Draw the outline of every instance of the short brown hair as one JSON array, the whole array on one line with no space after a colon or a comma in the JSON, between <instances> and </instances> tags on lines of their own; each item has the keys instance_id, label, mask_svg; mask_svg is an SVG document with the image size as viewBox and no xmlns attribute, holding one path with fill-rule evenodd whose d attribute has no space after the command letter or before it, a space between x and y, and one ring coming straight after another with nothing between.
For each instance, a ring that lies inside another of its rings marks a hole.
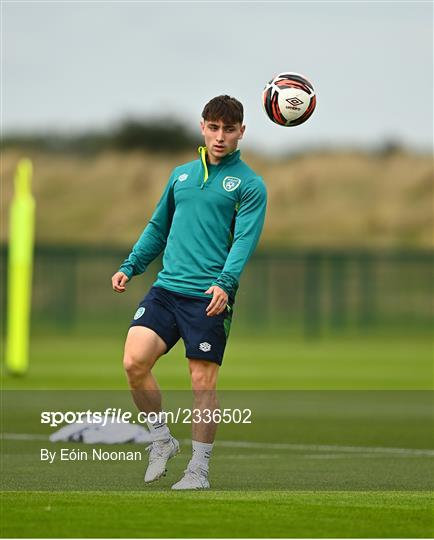
<instances>
[{"instance_id":1,"label":"short brown hair","mask_svg":"<svg viewBox=\"0 0 434 540\"><path fill-rule=\"evenodd\" d=\"M235 98L228 95L220 95L210 100L205 106L202 113L202 116L205 121L216 121L221 120L227 124L243 123L243 104Z\"/></svg>"}]
</instances>

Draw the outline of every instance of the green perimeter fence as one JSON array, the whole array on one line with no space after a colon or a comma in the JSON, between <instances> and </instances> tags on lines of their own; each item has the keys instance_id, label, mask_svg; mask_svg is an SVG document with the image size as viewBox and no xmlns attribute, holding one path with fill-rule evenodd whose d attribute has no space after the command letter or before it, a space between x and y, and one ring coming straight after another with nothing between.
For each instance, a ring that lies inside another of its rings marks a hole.
<instances>
[{"instance_id":1,"label":"green perimeter fence","mask_svg":"<svg viewBox=\"0 0 434 540\"><path fill-rule=\"evenodd\" d=\"M431 331L433 316L433 251L383 251L278 250L257 252L245 269L236 299L234 325L237 330L286 332L312 338L331 333L347 333L380 332L389 329L396 331ZM35 251L32 308L32 328L34 332L48 328L63 331L112 332L115 325L123 325L126 329L138 303L152 284L162 261L155 261L144 275L135 277L124 294L115 294L111 288L111 277L129 250L103 246L87 247L61 247L37 245ZM5 326L7 267L7 246L0 246L2 330Z\"/></svg>"}]
</instances>

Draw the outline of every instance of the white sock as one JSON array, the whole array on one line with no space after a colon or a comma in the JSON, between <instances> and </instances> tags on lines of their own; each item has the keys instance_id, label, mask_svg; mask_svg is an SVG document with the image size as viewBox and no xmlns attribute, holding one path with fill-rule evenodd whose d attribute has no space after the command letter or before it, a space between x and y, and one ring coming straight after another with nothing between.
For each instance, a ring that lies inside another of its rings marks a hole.
<instances>
[{"instance_id":1,"label":"white sock","mask_svg":"<svg viewBox=\"0 0 434 540\"><path fill-rule=\"evenodd\" d=\"M171 435L168 427L162 417L153 422L148 421L147 424L153 441L165 441L169 440Z\"/></svg>"},{"instance_id":2,"label":"white sock","mask_svg":"<svg viewBox=\"0 0 434 540\"><path fill-rule=\"evenodd\" d=\"M198 465L206 472L208 472L209 466L209 462L211 455L214 443L205 443L192 440L192 444L193 452L192 458L190 462L193 465Z\"/></svg>"}]
</instances>

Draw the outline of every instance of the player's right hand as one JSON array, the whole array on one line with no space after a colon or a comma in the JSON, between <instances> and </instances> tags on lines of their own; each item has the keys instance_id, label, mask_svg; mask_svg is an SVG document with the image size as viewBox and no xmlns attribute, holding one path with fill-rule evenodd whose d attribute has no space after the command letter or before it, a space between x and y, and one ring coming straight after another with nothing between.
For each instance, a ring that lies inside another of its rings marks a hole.
<instances>
[{"instance_id":1,"label":"player's right hand","mask_svg":"<svg viewBox=\"0 0 434 540\"><path fill-rule=\"evenodd\" d=\"M126 284L129 279L127 275L122 272L116 272L112 277L112 286L114 291L121 293L125 291L126 289Z\"/></svg>"}]
</instances>

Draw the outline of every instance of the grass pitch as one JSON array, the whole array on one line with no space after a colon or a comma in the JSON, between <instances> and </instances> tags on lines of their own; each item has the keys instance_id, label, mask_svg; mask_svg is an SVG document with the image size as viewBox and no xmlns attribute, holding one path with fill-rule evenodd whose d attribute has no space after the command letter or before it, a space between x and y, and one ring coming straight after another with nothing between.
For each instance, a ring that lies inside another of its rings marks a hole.
<instances>
[{"instance_id":1,"label":"grass pitch","mask_svg":"<svg viewBox=\"0 0 434 540\"><path fill-rule=\"evenodd\" d=\"M263 336L253 333L248 336L231 334L219 378L219 389L322 390L340 389L349 390L428 390L433 388L432 357L432 337L397 335L385 337L368 338L364 337L315 340L309 342L280 335ZM2 388L21 389L127 389L122 367L123 342L126 327L117 330L114 337L110 334L102 336L41 336L33 338L31 346L31 357L28 377L19 378L3 375ZM159 360L154 369L162 389L190 389L187 362L184 356L184 349L180 341L170 352Z\"/></svg>"},{"instance_id":2,"label":"grass pitch","mask_svg":"<svg viewBox=\"0 0 434 540\"><path fill-rule=\"evenodd\" d=\"M141 490L127 493L114 492L98 493L90 492L48 493L32 492L23 494L7 493L3 495L4 518L3 535L10 537L162 537L183 537L210 538L227 537L296 537L300 538L367 537L401 538L430 536L432 529L432 500L426 493L320 492L230 492L215 491L196 493L180 493L158 492L145 493Z\"/></svg>"},{"instance_id":3,"label":"grass pitch","mask_svg":"<svg viewBox=\"0 0 434 540\"><path fill-rule=\"evenodd\" d=\"M141 481L147 458L142 462L42 464L36 457L41 445L57 448L61 446L84 447L78 444L50 444L45 440L4 438L2 442L2 466L1 531L3 537L402 537L431 537L433 532L432 489L432 443L429 426L432 419L431 380L431 342L427 339L414 339L331 340L308 343L275 338L232 338L219 385L226 390L220 399L252 405L255 422L250 426L221 426L212 462L210 492L174 493L169 488L180 476L189 458L189 444L184 441L181 455L171 461L168 474L160 483L145 487ZM17 400L16 406L8 406L3 416L3 433L16 432L45 437L48 431L35 420L35 396L62 396L65 404L101 390L126 388L121 368L122 338L88 338L71 336L33 339L31 369L26 379L3 377L4 401ZM188 389L189 383L182 347L178 347L158 365L158 377L163 389ZM177 437L189 439L189 426L174 426ZM169 399L176 401L178 395L172 392Z\"/></svg>"}]
</instances>

